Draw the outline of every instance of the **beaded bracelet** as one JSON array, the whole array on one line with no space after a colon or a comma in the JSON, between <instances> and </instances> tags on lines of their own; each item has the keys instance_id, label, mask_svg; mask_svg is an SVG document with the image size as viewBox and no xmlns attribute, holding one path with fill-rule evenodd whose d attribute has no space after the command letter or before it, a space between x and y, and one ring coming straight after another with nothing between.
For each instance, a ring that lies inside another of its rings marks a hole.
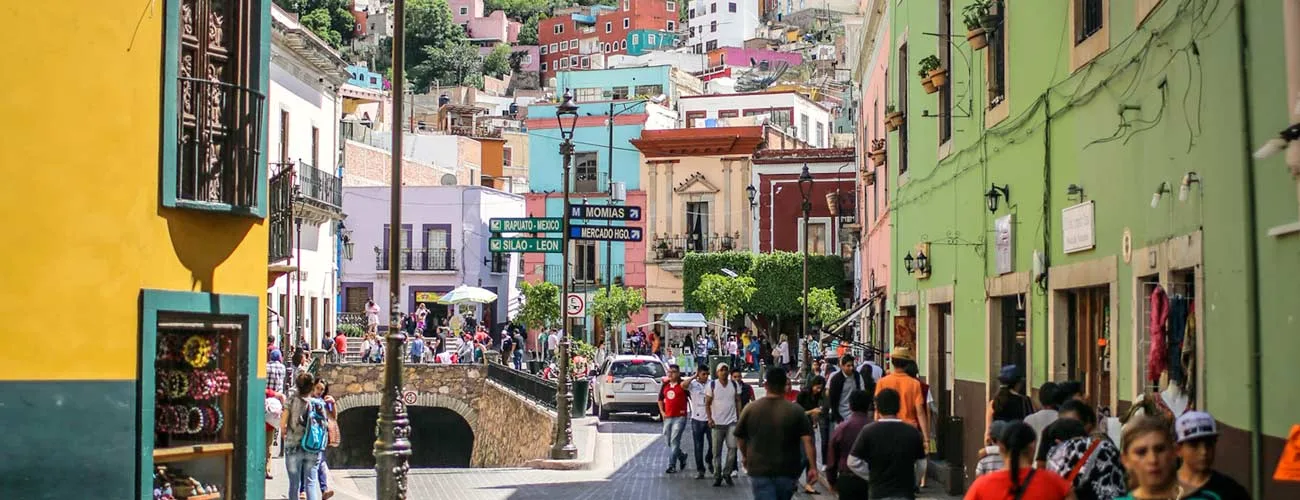
<instances>
[{"instance_id":1,"label":"beaded bracelet","mask_svg":"<svg viewBox=\"0 0 1300 500\"><path fill-rule=\"evenodd\" d=\"M228 376L222 370L203 370L193 372L189 375L191 379L189 395L196 400L203 400L212 399L223 395L229 392L230 384Z\"/></svg>"},{"instance_id":2,"label":"beaded bracelet","mask_svg":"<svg viewBox=\"0 0 1300 500\"><path fill-rule=\"evenodd\" d=\"M195 335L188 338L183 345L182 352L185 360L194 368L201 368L205 367L212 361L213 349L213 344L211 340L199 335Z\"/></svg>"},{"instance_id":3,"label":"beaded bracelet","mask_svg":"<svg viewBox=\"0 0 1300 500\"><path fill-rule=\"evenodd\" d=\"M209 434L215 434L220 431L224 424L224 417L219 407L213 406L204 405L203 409L205 413L205 426L204 433Z\"/></svg>"},{"instance_id":4,"label":"beaded bracelet","mask_svg":"<svg viewBox=\"0 0 1300 500\"><path fill-rule=\"evenodd\" d=\"M171 425L171 414L168 410L167 405L158 405L155 409L155 431L163 433L169 432Z\"/></svg>"},{"instance_id":5,"label":"beaded bracelet","mask_svg":"<svg viewBox=\"0 0 1300 500\"><path fill-rule=\"evenodd\" d=\"M167 397L173 399L183 397L190 392L190 377L178 370L167 370L162 373L161 378L165 379L165 393Z\"/></svg>"},{"instance_id":6,"label":"beaded bracelet","mask_svg":"<svg viewBox=\"0 0 1300 500\"><path fill-rule=\"evenodd\" d=\"M186 433L191 434L197 434L202 430L204 423L204 416L202 411L197 407L189 407L187 412L188 422L186 429Z\"/></svg>"}]
</instances>

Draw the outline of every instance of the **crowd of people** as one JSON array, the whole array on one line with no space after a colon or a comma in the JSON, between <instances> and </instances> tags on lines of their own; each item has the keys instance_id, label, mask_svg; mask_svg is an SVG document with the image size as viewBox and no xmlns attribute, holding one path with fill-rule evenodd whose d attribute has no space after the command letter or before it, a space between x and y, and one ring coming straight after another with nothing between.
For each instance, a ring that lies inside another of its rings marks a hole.
<instances>
[{"instance_id":1,"label":"crowd of people","mask_svg":"<svg viewBox=\"0 0 1300 500\"><path fill-rule=\"evenodd\" d=\"M337 420L338 414L336 402L329 392L329 382L310 372L307 351L299 347L294 348L291 364L286 367L282 362L282 352L273 339L269 347L267 369L267 386L265 391L266 479L273 479L274 473L271 462L275 445L279 443L289 484L288 499L326 500L334 496L334 491L329 487L328 470L325 447L338 447L342 442ZM312 435L315 430L325 434L318 447L313 444Z\"/></svg>"},{"instance_id":2,"label":"crowd of people","mask_svg":"<svg viewBox=\"0 0 1300 500\"><path fill-rule=\"evenodd\" d=\"M931 424L935 411L928 387L918 376L912 350L902 346L890 352L888 373L872 362L859 363L851 353L842 353L834 363L816 363L798 391L793 391L788 369L778 364L766 370L764 397L756 399L738 373L720 364L715 379L705 369L695 369L695 377L683 380L680 365L672 364L659 396L665 438L670 450L667 474L686 470L689 456L680 444L688 425L694 442L696 478L714 475L714 485L730 484L735 453L750 479L753 498L789 500L801 488L806 494L830 493L842 499L915 499L924 486L928 456L937 451ZM1037 406L1026 394L1019 368L1012 366L1001 369L998 392L987 404L986 448L980 450L975 479L964 497L971 500L1249 500L1247 489L1213 468L1218 432L1213 416L1192 410L1177 416L1156 406L1126 415L1119 440L1113 438L1077 382L1046 383L1039 390Z\"/></svg>"}]
</instances>

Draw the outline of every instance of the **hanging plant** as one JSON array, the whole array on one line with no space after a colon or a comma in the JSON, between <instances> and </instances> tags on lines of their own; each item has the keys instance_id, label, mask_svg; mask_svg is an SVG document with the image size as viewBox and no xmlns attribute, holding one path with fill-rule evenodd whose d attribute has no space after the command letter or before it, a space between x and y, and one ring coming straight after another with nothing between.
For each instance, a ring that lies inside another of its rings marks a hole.
<instances>
[{"instance_id":1,"label":"hanging plant","mask_svg":"<svg viewBox=\"0 0 1300 500\"><path fill-rule=\"evenodd\" d=\"M977 0L963 8L963 20L968 30L967 37L968 43L973 50L980 50L988 46L987 34L993 29L996 22L996 17L991 15L991 2L987 0Z\"/></svg>"},{"instance_id":2,"label":"hanging plant","mask_svg":"<svg viewBox=\"0 0 1300 500\"><path fill-rule=\"evenodd\" d=\"M921 79L923 87L928 95L937 92L938 86L932 81L932 73L937 70L941 70L941 62L936 56L931 55L924 58L919 62L920 68L918 74Z\"/></svg>"},{"instance_id":3,"label":"hanging plant","mask_svg":"<svg viewBox=\"0 0 1300 500\"><path fill-rule=\"evenodd\" d=\"M873 139L871 142L871 147L869 154L873 163L879 166L883 166L886 159L886 139ZM868 175L870 179L874 182L874 172L869 172Z\"/></svg>"},{"instance_id":4,"label":"hanging plant","mask_svg":"<svg viewBox=\"0 0 1300 500\"><path fill-rule=\"evenodd\" d=\"M886 105L886 115L887 121L886 126L889 131L894 131L904 123L905 118L903 112L897 111L895 105Z\"/></svg>"}]
</instances>

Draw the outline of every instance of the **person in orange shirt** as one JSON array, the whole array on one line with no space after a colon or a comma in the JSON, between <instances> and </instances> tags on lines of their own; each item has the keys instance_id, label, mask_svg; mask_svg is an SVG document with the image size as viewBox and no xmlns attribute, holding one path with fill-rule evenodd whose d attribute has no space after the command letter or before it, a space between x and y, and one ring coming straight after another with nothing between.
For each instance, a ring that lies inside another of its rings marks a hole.
<instances>
[{"instance_id":1,"label":"person in orange shirt","mask_svg":"<svg viewBox=\"0 0 1300 500\"><path fill-rule=\"evenodd\" d=\"M892 389L899 394L901 403L897 418L914 426L922 433L923 441L928 449L930 441L929 431L930 427L928 413L926 409L926 398L919 380L908 375L906 371L907 366L916 360L911 348L900 346L892 349L890 354L891 372L876 382L875 391L876 395L886 388ZM878 411L875 416L878 421L881 417Z\"/></svg>"}]
</instances>

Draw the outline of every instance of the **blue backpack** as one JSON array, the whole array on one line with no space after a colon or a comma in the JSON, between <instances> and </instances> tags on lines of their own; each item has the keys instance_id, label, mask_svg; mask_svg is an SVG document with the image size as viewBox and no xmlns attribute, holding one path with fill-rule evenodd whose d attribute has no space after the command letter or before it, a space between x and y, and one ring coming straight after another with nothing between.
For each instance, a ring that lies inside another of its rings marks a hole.
<instances>
[{"instance_id":1,"label":"blue backpack","mask_svg":"<svg viewBox=\"0 0 1300 500\"><path fill-rule=\"evenodd\" d=\"M311 452L319 452L324 451L328 443L328 430L323 401L311 397L308 401L308 411L302 416L304 429L300 445L303 450Z\"/></svg>"}]
</instances>

